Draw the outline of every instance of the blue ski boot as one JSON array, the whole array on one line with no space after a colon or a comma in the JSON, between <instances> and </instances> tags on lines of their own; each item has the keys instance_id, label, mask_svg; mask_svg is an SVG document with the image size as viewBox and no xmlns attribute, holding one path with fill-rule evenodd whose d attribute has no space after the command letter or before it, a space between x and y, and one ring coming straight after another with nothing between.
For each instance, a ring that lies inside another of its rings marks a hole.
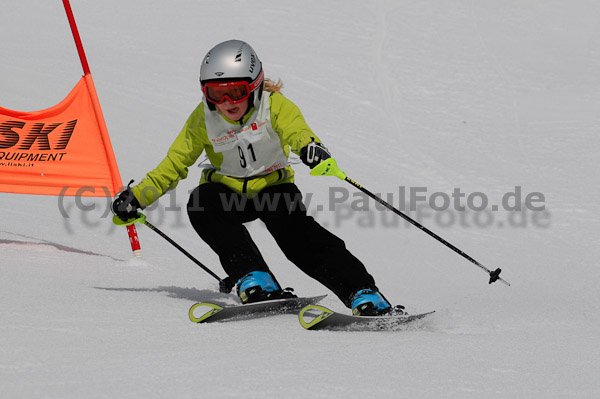
<instances>
[{"instance_id":1,"label":"blue ski boot","mask_svg":"<svg viewBox=\"0 0 600 399\"><path fill-rule=\"evenodd\" d=\"M268 300L286 298L294 298L297 296L291 293L292 289L288 288L282 290L278 283L274 279L270 273L262 271L254 271L247 274L237 281L237 293L244 304Z\"/></svg>"},{"instance_id":2,"label":"blue ski boot","mask_svg":"<svg viewBox=\"0 0 600 399\"><path fill-rule=\"evenodd\" d=\"M392 308L391 304L375 289L363 289L356 292L351 299L351 306L353 314L357 316L377 316L386 314L391 312Z\"/></svg>"}]
</instances>

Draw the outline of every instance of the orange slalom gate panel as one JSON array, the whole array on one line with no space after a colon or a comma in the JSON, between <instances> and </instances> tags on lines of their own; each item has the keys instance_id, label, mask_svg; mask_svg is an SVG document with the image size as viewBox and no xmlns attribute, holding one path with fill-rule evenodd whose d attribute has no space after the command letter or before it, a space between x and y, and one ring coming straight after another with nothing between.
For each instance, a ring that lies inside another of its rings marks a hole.
<instances>
[{"instance_id":1,"label":"orange slalom gate panel","mask_svg":"<svg viewBox=\"0 0 600 399\"><path fill-rule=\"evenodd\" d=\"M25 112L10 110L0 107L0 192L29 194L101 197L113 196L121 189L121 179L91 75L87 73L76 85L64 100L52 107L41 111Z\"/></svg>"}]
</instances>

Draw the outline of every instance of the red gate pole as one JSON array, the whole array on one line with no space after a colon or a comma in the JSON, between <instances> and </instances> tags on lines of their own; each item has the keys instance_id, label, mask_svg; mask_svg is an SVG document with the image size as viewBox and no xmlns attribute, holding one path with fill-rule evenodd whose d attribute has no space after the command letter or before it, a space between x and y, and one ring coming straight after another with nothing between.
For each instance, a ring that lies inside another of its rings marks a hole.
<instances>
[{"instance_id":1,"label":"red gate pole","mask_svg":"<svg viewBox=\"0 0 600 399\"><path fill-rule=\"evenodd\" d=\"M63 0L63 2L69 23L74 39L78 53L80 58L84 73L84 75L90 74L90 70L79 33L76 24L72 10L69 0Z\"/></svg>"},{"instance_id":2,"label":"red gate pole","mask_svg":"<svg viewBox=\"0 0 600 399\"><path fill-rule=\"evenodd\" d=\"M108 134L107 130L97 96L93 83L89 66L73 14L69 0L63 0L63 4L66 12L69 23L80 59L84 73L84 76L88 77L87 82L92 85L92 91L96 97L95 101L93 101L98 122L101 126L100 127L106 134L106 138L108 138ZM133 254L137 257L142 257L141 249L136 229L134 225L127 226L127 230ZM122 181L119 173L117 172L115 177L119 186L122 187ZM116 169L116 162L114 166Z\"/></svg>"}]
</instances>

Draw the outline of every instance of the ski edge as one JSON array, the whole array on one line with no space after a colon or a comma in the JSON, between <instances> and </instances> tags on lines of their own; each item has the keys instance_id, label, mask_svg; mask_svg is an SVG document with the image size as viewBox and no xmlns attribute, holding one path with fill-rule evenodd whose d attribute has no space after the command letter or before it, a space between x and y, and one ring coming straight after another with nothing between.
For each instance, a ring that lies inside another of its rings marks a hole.
<instances>
[{"instance_id":1,"label":"ski edge","mask_svg":"<svg viewBox=\"0 0 600 399\"><path fill-rule=\"evenodd\" d=\"M204 323L243 319L254 314L275 315L293 312L300 309L305 306L317 303L326 297L326 294L317 296L281 299L276 299L268 301L258 302L244 305L222 306L207 302L197 303L191 306L188 312L190 321L197 323ZM199 316L194 315L195 310L200 307L206 307L210 308L206 312ZM240 311L225 317L228 310L240 310Z\"/></svg>"},{"instance_id":2,"label":"ski edge","mask_svg":"<svg viewBox=\"0 0 600 399\"><path fill-rule=\"evenodd\" d=\"M434 311L411 315L386 317L387 316L356 316L339 313L320 305L308 305L301 309L298 316L300 323L304 329L313 331L342 329L346 327L366 326L373 325L373 331L391 329L380 326L382 321L384 325L389 322L388 327L394 327L421 319L434 313ZM312 311L317 312L317 316L311 315L312 319L305 320L305 314ZM370 328L358 329L355 331L370 331Z\"/></svg>"}]
</instances>

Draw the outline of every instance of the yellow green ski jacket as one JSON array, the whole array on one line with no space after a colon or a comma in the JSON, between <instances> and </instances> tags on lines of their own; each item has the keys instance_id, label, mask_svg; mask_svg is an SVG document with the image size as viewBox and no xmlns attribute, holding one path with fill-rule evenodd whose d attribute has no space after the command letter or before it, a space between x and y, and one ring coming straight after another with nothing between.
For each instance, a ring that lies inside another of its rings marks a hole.
<instances>
[{"instance_id":1,"label":"yellow green ski jacket","mask_svg":"<svg viewBox=\"0 0 600 399\"><path fill-rule=\"evenodd\" d=\"M257 110L253 108L240 122L232 121L216 111L211 111L205 101L193 111L165 157L155 169L148 173L140 183L131 189L143 208L149 206L167 191L175 188L180 180L188 177L188 168L195 163L204 152L212 165L208 168L203 169L200 184L212 182L225 184L238 194L246 194L251 197L268 186L294 181L294 172L288 162L289 150L298 155L301 149L313 140L321 142L307 125L298 107L292 102L279 93L264 92Z\"/></svg>"}]
</instances>

